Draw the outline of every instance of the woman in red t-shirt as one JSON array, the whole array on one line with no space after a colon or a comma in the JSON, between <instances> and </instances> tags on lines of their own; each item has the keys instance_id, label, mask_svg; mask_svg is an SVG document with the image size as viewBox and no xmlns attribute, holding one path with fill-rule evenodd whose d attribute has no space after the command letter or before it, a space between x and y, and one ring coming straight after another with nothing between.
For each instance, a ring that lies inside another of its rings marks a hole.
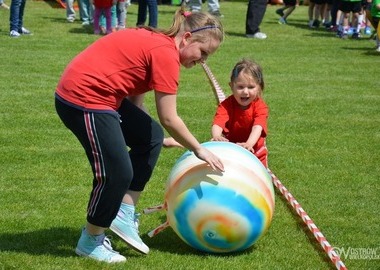
<instances>
[{"instance_id":1,"label":"woman in red t-shirt","mask_svg":"<svg viewBox=\"0 0 380 270\"><path fill-rule=\"evenodd\" d=\"M206 13L188 13L182 8L175 13L172 27L165 31L147 27L118 31L97 40L74 58L64 71L56 89L56 110L62 121L77 137L85 151L93 172L93 186L87 209L87 222L76 247L76 254L107 262L124 262L125 257L113 251L104 233L108 227L135 249L144 254L148 253L149 249L142 241L138 234L135 206L156 164L163 143L164 133L161 126L146 113L143 105L144 93L154 90L157 113L161 124L176 141L193 152L199 158L209 164L212 169L223 171L223 165L220 159L201 145L188 129L177 113L176 103L180 66L191 68L217 50L224 37L222 25L218 19Z\"/></svg>"},{"instance_id":2,"label":"woman in red t-shirt","mask_svg":"<svg viewBox=\"0 0 380 270\"><path fill-rule=\"evenodd\" d=\"M213 121L212 132L212 140L217 141L229 141L238 144L256 155L266 168L268 165L267 158L268 152L266 146L268 107L262 99L262 93L264 89L264 80L261 67L256 63L246 59L241 60L243 61L238 62L232 70L231 79L229 84L233 94L223 101L218 107Z\"/></svg>"}]
</instances>

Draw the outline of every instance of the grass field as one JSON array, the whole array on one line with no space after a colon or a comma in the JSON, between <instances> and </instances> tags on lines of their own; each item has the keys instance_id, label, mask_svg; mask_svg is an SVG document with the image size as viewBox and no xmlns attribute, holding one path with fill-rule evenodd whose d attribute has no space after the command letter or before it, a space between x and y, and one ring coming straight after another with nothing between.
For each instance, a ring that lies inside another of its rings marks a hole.
<instances>
[{"instance_id":1,"label":"grass field","mask_svg":"<svg viewBox=\"0 0 380 270\"><path fill-rule=\"evenodd\" d=\"M169 228L151 239L145 234L165 220L165 212L142 216L140 229L143 239L151 250L149 256L143 256L127 248L117 236L112 237L114 248L127 256L128 262L120 265L109 265L78 257L73 252L85 219L86 206L91 184L90 168L80 145L59 120L54 109L54 90L64 68L73 57L98 38L78 22L70 24L65 21L65 10L54 7L52 2L28 1L25 12L25 24L35 35L9 39L9 12L0 8L0 269L198 269L335 269L316 240L280 193L276 192L276 208L270 229L252 248L239 254L212 255L199 252L188 246ZM332 245L345 251L340 256L349 269L380 269L380 166L380 55L374 51L374 42L365 37L360 40L341 40L322 28L313 30L307 28L307 7L299 6L288 20L289 25L278 25L274 6L269 6L261 27L268 36L268 40L253 40L244 38L246 2L220 2L227 37L219 50L209 59L208 63L222 87L227 92L229 73L236 61L243 57L253 58L263 66L266 85L264 97L270 107L268 146L270 152L269 166L303 207ZM203 142L209 140L211 120L216 107L211 89L201 67L182 71L178 99L179 113L198 139ZM184 151L179 149L164 149L155 172L140 201L137 210L162 203L166 180L175 161ZM175 7L161 5L159 9L159 27L169 27ZM134 26L137 14L137 4L128 9L128 26ZM147 97L147 106L155 117L151 93Z\"/></svg>"}]
</instances>

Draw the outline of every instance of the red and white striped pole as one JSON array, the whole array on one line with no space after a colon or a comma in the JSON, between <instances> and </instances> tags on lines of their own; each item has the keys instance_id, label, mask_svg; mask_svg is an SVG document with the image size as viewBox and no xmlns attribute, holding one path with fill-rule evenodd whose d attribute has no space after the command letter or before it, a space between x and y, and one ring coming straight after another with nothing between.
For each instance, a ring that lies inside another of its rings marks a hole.
<instances>
[{"instance_id":1,"label":"red and white striped pole","mask_svg":"<svg viewBox=\"0 0 380 270\"><path fill-rule=\"evenodd\" d=\"M269 174L271 175L272 181L275 186L281 193L291 205L307 226L329 257L337 269L341 270L345 270L347 269L343 262L339 256L334 250L333 248L322 233L315 224L298 202L293 196L281 182L272 172L269 168L268 170Z\"/></svg>"}]
</instances>

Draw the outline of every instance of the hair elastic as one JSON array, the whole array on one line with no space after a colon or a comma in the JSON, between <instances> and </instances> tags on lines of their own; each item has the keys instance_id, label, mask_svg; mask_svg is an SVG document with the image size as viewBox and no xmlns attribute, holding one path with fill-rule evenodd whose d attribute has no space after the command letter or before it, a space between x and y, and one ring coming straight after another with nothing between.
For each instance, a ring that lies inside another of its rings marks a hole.
<instances>
[{"instance_id":1,"label":"hair elastic","mask_svg":"<svg viewBox=\"0 0 380 270\"><path fill-rule=\"evenodd\" d=\"M185 18L191 15L192 13L189 11L184 11L182 14Z\"/></svg>"},{"instance_id":2,"label":"hair elastic","mask_svg":"<svg viewBox=\"0 0 380 270\"><path fill-rule=\"evenodd\" d=\"M190 32L190 33L194 33L200 31L208 29L212 29L219 28L215 25L206 25L206 26L195 29L191 31Z\"/></svg>"}]
</instances>

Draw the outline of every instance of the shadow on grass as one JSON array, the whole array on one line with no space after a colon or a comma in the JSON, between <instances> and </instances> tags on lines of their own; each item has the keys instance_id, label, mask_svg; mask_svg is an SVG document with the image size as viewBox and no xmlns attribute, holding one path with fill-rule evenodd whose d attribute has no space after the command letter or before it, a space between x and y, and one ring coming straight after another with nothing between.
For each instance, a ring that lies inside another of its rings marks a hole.
<instances>
[{"instance_id":1,"label":"shadow on grass","mask_svg":"<svg viewBox=\"0 0 380 270\"><path fill-rule=\"evenodd\" d=\"M290 20L289 18L288 24L284 25L280 25L278 22L278 20L267 22L267 24L275 25L279 25L279 27L293 27L308 30L312 31L315 30L322 30L322 28L314 29L310 28L304 20Z\"/></svg>"},{"instance_id":2,"label":"shadow on grass","mask_svg":"<svg viewBox=\"0 0 380 270\"><path fill-rule=\"evenodd\" d=\"M363 55L370 56L370 57L377 56L377 57L380 56L380 53L375 50L375 47L371 46L361 48L353 47L352 47L345 46L341 48L345 50L359 51L363 51Z\"/></svg>"},{"instance_id":3,"label":"shadow on grass","mask_svg":"<svg viewBox=\"0 0 380 270\"><path fill-rule=\"evenodd\" d=\"M304 20L294 20L290 22L286 25L279 25L278 23L277 19L276 21L271 21L266 23L269 24L274 25L278 25L280 26L278 27L280 28L276 30L281 33L281 27L286 28L296 28L304 30L305 30L309 33L306 35L313 37L323 37L328 36L335 37L335 33L327 31L324 27L314 28L310 28ZM242 32L234 32L226 31L226 35L229 36L242 37L246 38L245 33L243 28ZM265 29L262 29L263 32L265 32Z\"/></svg>"},{"instance_id":4,"label":"shadow on grass","mask_svg":"<svg viewBox=\"0 0 380 270\"><path fill-rule=\"evenodd\" d=\"M243 33L245 32L236 32L226 31L225 34L226 36L230 36L239 37L246 38L245 34Z\"/></svg>"},{"instance_id":5,"label":"shadow on grass","mask_svg":"<svg viewBox=\"0 0 380 270\"><path fill-rule=\"evenodd\" d=\"M53 228L49 228L40 230L16 233L0 233L0 252L15 252L24 253L32 255L52 255L60 257L71 257L75 256L74 249L79 236L78 229L74 229L65 227L57 227Z\"/></svg>"},{"instance_id":6,"label":"shadow on grass","mask_svg":"<svg viewBox=\"0 0 380 270\"><path fill-rule=\"evenodd\" d=\"M300 217L292 206L277 188L275 190L276 195L278 195L283 203L286 204L287 207L297 221L298 228L301 228L304 232L309 240L310 243L318 253L322 260L328 264L329 264L329 268L327 269L336 269L335 265L333 264L328 255L324 250L318 241L314 236L314 235L303 221L301 217ZM307 212L306 210L303 211Z\"/></svg>"},{"instance_id":7,"label":"shadow on grass","mask_svg":"<svg viewBox=\"0 0 380 270\"><path fill-rule=\"evenodd\" d=\"M33 231L16 233L0 233L0 252L12 252L25 253L31 255L50 255L58 257L77 257L74 251L75 247L80 235L80 231L76 228L58 227L50 228ZM156 250L172 254L176 254L205 256L209 256L210 254L195 249L183 242L174 232L170 227L152 238L146 235L142 235L142 240L149 246L151 250ZM123 241L109 230L105 233L112 236L112 240L117 246L118 251L129 256L138 256L138 254L125 245ZM232 253L220 254L211 254L214 256L234 256L249 253L256 248L254 246L244 251Z\"/></svg>"},{"instance_id":8,"label":"shadow on grass","mask_svg":"<svg viewBox=\"0 0 380 270\"><path fill-rule=\"evenodd\" d=\"M78 27L74 27L72 28L67 32L71 33L76 34L87 34L94 35L94 31L92 26L82 26Z\"/></svg>"}]
</instances>

